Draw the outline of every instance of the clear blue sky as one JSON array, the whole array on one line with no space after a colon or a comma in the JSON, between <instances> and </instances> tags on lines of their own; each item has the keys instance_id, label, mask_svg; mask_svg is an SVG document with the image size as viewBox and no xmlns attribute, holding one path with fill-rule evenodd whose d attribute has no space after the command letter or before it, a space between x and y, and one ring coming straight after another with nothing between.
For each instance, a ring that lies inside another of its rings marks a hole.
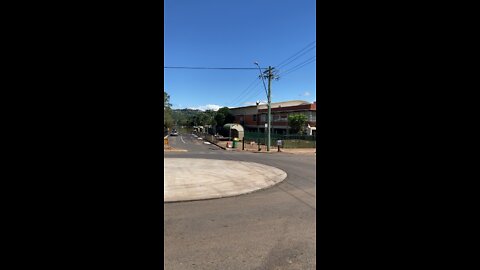
<instances>
[{"instance_id":1,"label":"clear blue sky","mask_svg":"<svg viewBox=\"0 0 480 270\"><path fill-rule=\"evenodd\" d=\"M164 0L164 66L223 67L243 67L256 68L253 62L257 61L261 67L275 66L311 44L297 60L279 69L280 80L272 82L272 102L292 100L301 100L312 101L316 100L316 62L312 62L297 70L283 76L280 74L310 59L316 55L315 43L316 39L316 0L309 0ZM259 74L259 70L204 70L164 69L164 88L169 94L174 108L201 108L221 106L241 106L260 100L266 100L265 90L260 80L255 80ZM245 91L254 80L254 86Z\"/></svg>"}]
</instances>

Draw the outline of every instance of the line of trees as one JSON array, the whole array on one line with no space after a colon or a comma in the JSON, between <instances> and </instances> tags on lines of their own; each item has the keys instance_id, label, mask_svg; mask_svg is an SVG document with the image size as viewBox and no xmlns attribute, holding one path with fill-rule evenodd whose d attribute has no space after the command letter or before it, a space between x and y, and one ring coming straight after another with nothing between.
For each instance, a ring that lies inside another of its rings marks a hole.
<instances>
[{"instance_id":1,"label":"line of trees","mask_svg":"<svg viewBox=\"0 0 480 270\"><path fill-rule=\"evenodd\" d=\"M217 111L209 110L204 111L189 109L172 109L170 102L170 97L166 91L164 91L164 129L170 128L177 126L191 127L196 126L211 126L217 131L221 129L223 125L229 123L233 123L235 118L230 112L228 107L221 108Z\"/></svg>"},{"instance_id":2,"label":"line of trees","mask_svg":"<svg viewBox=\"0 0 480 270\"><path fill-rule=\"evenodd\" d=\"M173 110L173 119L177 126L185 126L189 127L196 126L207 126L207 125L219 127L223 127L224 124L231 123L236 119L230 112L228 107L222 107L218 111L208 110L204 111L189 109L177 109Z\"/></svg>"}]
</instances>

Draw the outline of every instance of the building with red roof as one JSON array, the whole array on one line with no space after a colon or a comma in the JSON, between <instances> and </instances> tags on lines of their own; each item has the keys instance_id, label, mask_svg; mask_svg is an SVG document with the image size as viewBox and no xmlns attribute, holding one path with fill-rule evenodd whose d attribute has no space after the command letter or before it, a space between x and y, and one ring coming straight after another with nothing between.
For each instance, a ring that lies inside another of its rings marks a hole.
<instances>
[{"instance_id":1,"label":"building with red roof","mask_svg":"<svg viewBox=\"0 0 480 270\"><path fill-rule=\"evenodd\" d=\"M314 135L316 131L316 101L312 103L306 101L294 100L295 101L290 101L274 103L271 104L272 124L272 134L288 134L289 127L288 124L288 116L291 114L303 114L307 116L307 124L309 127L308 132L309 130L310 135ZM245 131L250 132L265 132L265 125L267 122L268 109L267 104L260 104L258 105L230 108L230 112L235 116L235 123L243 125Z\"/></svg>"}]
</instances>

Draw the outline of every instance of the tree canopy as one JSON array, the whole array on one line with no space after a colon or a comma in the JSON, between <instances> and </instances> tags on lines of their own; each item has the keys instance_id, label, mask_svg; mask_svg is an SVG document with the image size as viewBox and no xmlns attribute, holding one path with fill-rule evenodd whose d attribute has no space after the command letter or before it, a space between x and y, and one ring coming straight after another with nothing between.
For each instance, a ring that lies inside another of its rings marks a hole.
<instances>
[{"instance_id":1,"label":"tree canopy","mask_svg":"<svg viewBox=\"0 0 480 270\"><path fill-rule=\"evenodd\" d=\"M172 109L172 118L174 123L179 126L191 127L196 126L212 126L214 132L219 132L222 128L224 124L230 123L234 122L235 118L230 112L228 107L223 107L217 111L209 110L203 111L191 109ZM167 98L165 103L169 103Z\"/></svg>"},{"instance_id":2,"label":"tree canopy","mask_svg":"<svg viewBox=\"0 0 480 270\"><path fill-rule=\"evenodd\" d=\"M298 113L296 114L292 114L288 116L288 125L289 125L291 129L291 133L293 133L293 134L302 132L305 128L307 123L307 116L303 114Z\"/></svg>"},{"instance_id":3,"label":"tree canopy","mask_svg":"<svg viewBox=\"0 0 480 270\"><path fill-rule=\"evenodd\" d=\"M228 107L221 107L217 112L215 118L216 121L218 126L223 126L224 124L233 123L235 119L235 118L230 112Z\"/></svg>"},{"instance_id":4,"label":"tree canopy","mask_svg":"<svg viewBox=\"0 0 480 270\"><path fill-rule=\"evenodd\" d=\"M215 127L217 130L222 128L224 124L231 123L236 119L230 112L228 107L222 107L217 111L209 110L203 111L191 109L172 109L171 107L169 94L164 90L164 129L171 128L175 126L180 126L190 127L197 126L205 126L209 125Z\"/></svg>"},{"instance_id":5,"label":"tree canopy","mask_svg":"<svg viewBox=\"0 0 480 270\"><path fill-rule=\"evenodd\" d=\"M170 101L170 97L167 92L164 91L164 129L168 128L172 128L173 124L174 124L172 114L171 106Z\"/></svg>"}]
</instances>

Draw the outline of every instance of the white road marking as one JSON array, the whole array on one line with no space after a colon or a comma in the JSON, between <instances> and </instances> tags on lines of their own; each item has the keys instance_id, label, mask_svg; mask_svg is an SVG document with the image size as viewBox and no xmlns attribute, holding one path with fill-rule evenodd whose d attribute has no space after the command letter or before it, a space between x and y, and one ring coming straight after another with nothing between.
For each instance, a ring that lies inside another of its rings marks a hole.
<instances>
[{"instance_id":1,"label":"white road marking","mask_svg":"<svg viewBox=\"0 0 480 270\"><path fill-rule=\"evenodd\" d=\"M208 142L204 142L204 144L207 144L208 145L212 143Z\"/></svg>"},{"instance_id":2,"label":"white road marking","mask_svg":"<svg viewBox=\"0 0 480 270\"><path fill-rule=\"evenodd\" d=\"M180 136L182 142L185 144L185 141L184 141L182 136Z\"/></svg>"}]
</instances>

